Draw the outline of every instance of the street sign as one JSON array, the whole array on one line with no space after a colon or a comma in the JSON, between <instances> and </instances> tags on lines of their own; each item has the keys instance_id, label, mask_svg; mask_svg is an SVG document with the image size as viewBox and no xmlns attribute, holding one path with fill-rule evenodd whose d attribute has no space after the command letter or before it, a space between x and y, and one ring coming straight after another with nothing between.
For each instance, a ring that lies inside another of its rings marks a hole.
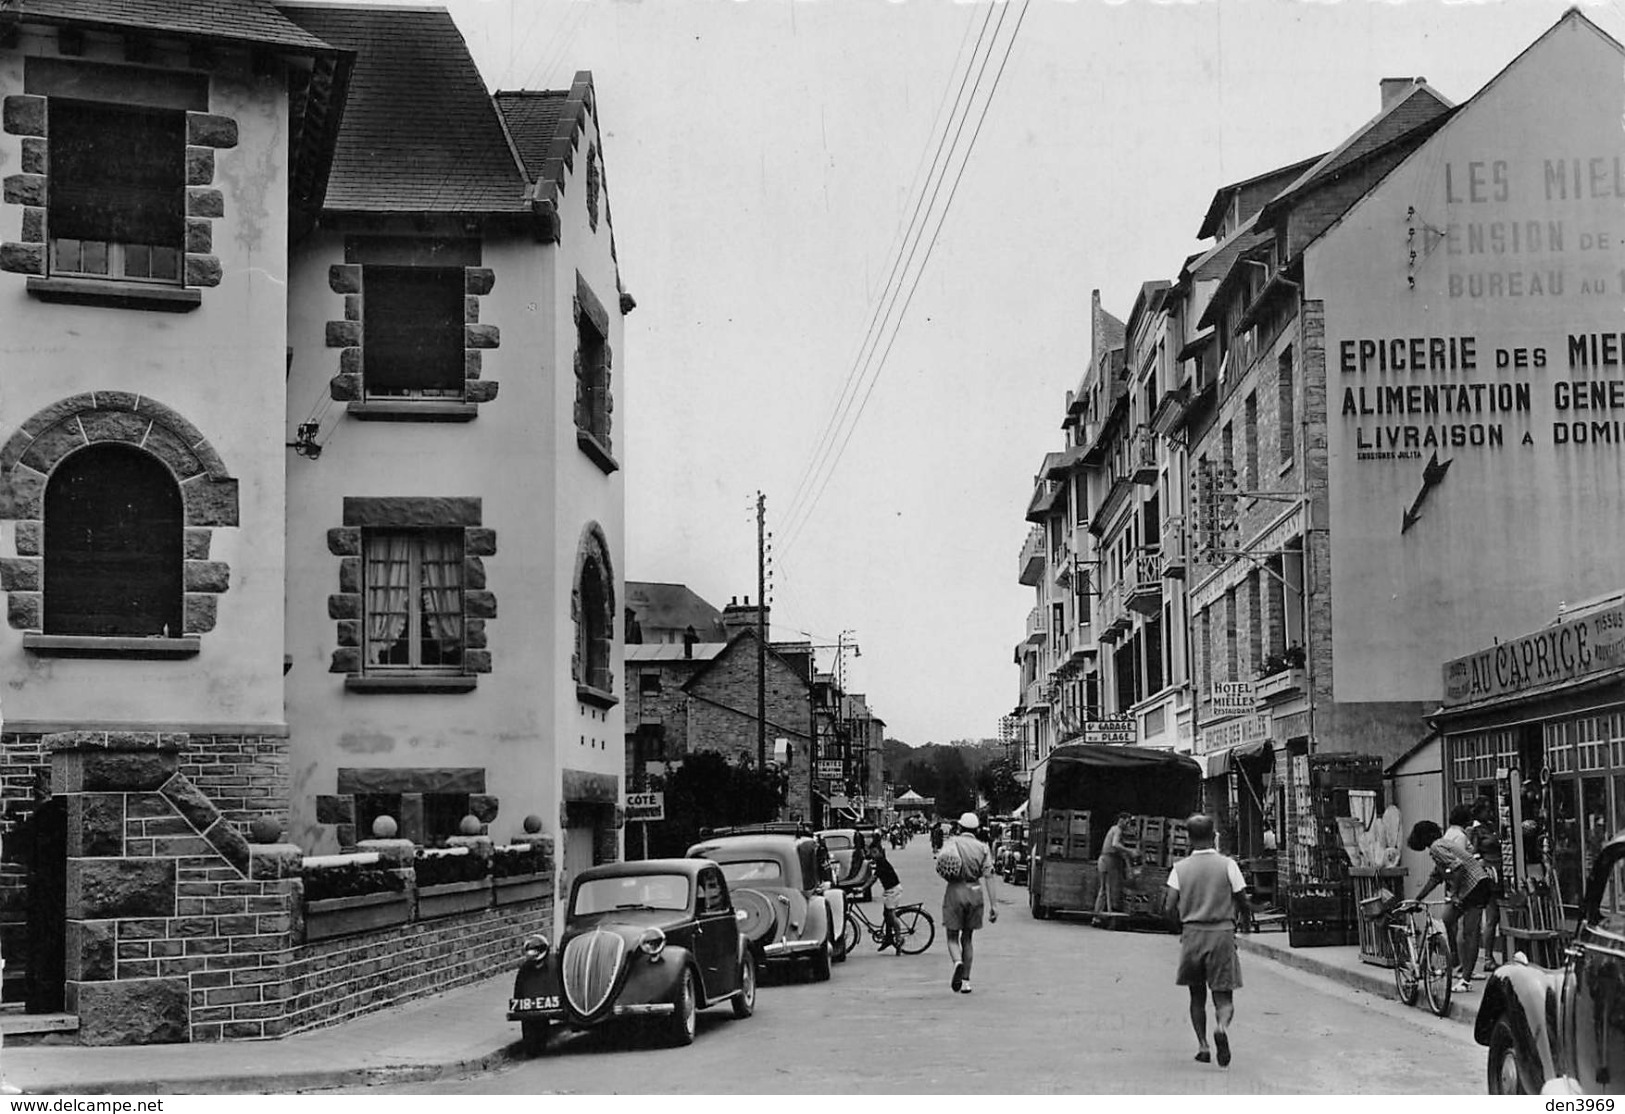
<instances>
[{"instance_id":1,"label":"street sign","mask_svg":"<svg viewBox=\"0 0 1625 1114\"><path fill-rule=\"evenodd\" d=\"M1237 715L1251 713L1255 710L1255 705L1252 682L1244 681L1236 682L1221 682L1213 684L1212 711L1215 716Z\"/></svg>"},{"instance_id":2,"label":"street sign","mask_svg":"<svg viewBox=\"0 0 1625 1114\"><path fill-rule=\"evenodd\" d=\"M639 822L663 821L665 817L663 792L628 793L625 808L625 820Z\"/></svg>"},{"instance_id":3,"label":"street sign","mask_svg":"<svg viewBox=\"0 0 1625 1114\"><path fill-rule=\"evenodd\" d=\"M1083 742L1088 743L1115 744L1133 744L1136 740L1134 717L1126 716L1084 721Z\"/></svg>"},{"instance_id":4,"label":"street sign","mask_svg":"<svg viewBox=\"0 0 1625 1114\"><path fill-rule=\"evenodd\" d=\"M825 779L840 779L844 777L843 761L839 759L823 759L816 762L816 776Z\"/></svg>"}]
</instances>

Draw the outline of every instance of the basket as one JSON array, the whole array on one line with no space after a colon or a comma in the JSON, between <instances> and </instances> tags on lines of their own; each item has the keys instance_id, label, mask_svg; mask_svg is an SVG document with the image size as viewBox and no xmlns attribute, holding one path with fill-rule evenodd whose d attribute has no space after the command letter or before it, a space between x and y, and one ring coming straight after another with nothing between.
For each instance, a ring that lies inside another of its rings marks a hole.
<instances>
[{"instance_id":1,"label":"basket","mask_svg":"<svg viewBox=\"0 0 1625 1114\"><path fill-rule=\"evenodd\" d=\"M1360 914L1368 920L1377 921L1384 919L1399 903L1398 897L1386 888L1378 889L1377 894L1359 901Z\"/></svg>"}]
</instances>

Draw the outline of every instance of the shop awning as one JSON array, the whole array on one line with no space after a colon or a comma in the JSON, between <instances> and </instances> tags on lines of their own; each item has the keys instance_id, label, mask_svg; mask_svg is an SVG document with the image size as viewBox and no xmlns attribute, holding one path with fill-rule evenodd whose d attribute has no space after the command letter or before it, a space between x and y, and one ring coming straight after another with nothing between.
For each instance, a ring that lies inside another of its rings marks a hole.
<instances>
[{"instance_id":1,"label":"shop awning","mask_svg":"<svg viewBox=\"0 0 1625 1114\"><path fill-rule=\"evenodd\" d=\"M1270 740L1257 740L1195 757L1202 766L1204 779L1225 776L1234 768L1238 768L1243 763L1255 764L1265 759L1273 760L1273 746Z\"/></svg>"}]
</instances>

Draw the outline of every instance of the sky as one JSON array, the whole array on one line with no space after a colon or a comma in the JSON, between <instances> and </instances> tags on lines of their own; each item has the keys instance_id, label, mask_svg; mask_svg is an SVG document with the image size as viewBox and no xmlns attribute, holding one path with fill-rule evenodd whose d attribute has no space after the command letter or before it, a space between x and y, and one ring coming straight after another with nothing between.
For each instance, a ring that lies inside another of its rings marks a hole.
<instances>
[{"instance_id":1,"label":"sky","mask_svg":"<svg viewBox=\"0 0 1625 1114\"><path fill-rule=\"evenodd\" d=\"M1091 289L1123 320L1142 281L1175 278L1218 187L1332 149L1379 110L1379 78L1421 76L1453 102L1466 100L1561 16L1569 4L1252 0L1217 3L882 0L449 0L490 88L566 88L576 70L592 71L602 129L605 180L624 285L638 301L617 356L617 445L626 481L625 579L684 583L716 606L757 593L755 498L762 492L773 538L772 637L813 640L826 670L844 640L847 690L864 693L891 736L912 744L993 736L1019 697L1014 653L1035 595L1017 582L1025 508L1044 452L1062 449L1061 417L1088 361ZM1579 6L1607 32L1625 40L1625 7L1611 0Z\"/></svg>"}]
</instances>

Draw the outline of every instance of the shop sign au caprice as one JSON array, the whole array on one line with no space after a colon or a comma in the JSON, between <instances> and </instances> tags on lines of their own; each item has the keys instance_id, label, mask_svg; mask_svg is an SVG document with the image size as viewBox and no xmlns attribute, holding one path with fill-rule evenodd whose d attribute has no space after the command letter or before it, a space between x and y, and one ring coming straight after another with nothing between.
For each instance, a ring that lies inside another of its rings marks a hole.
<instances>
[{"instance_id":1,"label":"shop sign au caprice","mask_svg":"<svg viewBox=\"0 0 1625 1114\"><path fill-rule=\"evenodd\" d=\"M1445 708L1511 695L1540 686L1581 679L1625 665L1625 605L1619 605L1579 618L1564 621L1520 637L1447 662L1443 668Z\"/></svg>"}]
</instances>

